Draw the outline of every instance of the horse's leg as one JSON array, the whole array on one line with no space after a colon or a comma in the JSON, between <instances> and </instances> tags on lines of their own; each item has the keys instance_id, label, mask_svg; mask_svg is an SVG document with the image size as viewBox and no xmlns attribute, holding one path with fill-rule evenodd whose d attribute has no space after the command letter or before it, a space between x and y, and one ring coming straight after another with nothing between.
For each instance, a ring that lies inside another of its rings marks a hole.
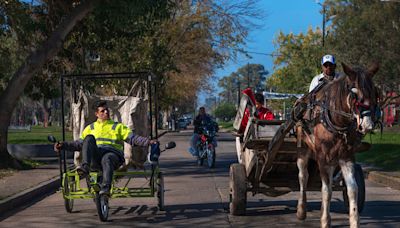
<instances>
[{"instance_id":1,"label":"horse's leg","mask_svg":"<svg viewBox=\"0 0 400 228\"><path fill-rule=\"evenodd\" d=\"M298 199L297 212L297 218L300 220L304 220L306 217L306 189L309 175L307 167L309 158L306 154L299 154L297 161L297 166L299 170L299 174L298 174L300 189L300 194Z\"/></svg>"},{"instance_id":2,"label":"horse's leg","mask_svg":"<svg viewBox=\"0 0 400 228\"><path fill-rule=\"evenodd\" d=\"M319 165L320 173L322 183L321 194L322 192L321 213L321 227L325 228L326 227L330 227L331 225L330 208L330 204L332 193L332 181L333 177L334 167L326 165L320 166L322 165Z\"/></svg>"},{"instance_id":3,"label":"horse's leg","mask_svg":"<svg viewBox=\"0 0 400 228\"><path fill-rule=\"evenodd\" d=\"M339 164L341 168L342 174L346 184L349 203L349 219L350 227L352 228L359 227L359 215L358 210L357 199L358 187L355 178L354 163L351 161L345 161L341 160L340 159Z\"/></svg>"}]
</instances>

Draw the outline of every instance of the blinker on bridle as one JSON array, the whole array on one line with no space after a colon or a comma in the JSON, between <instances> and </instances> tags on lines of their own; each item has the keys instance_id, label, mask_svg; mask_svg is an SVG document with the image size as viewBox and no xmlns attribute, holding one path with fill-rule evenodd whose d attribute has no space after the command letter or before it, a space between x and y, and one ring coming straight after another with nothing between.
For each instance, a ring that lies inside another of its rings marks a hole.
<instances>
[{"instance_id":1,"label":"blinker on bridle","mask_svg":"<svg viewBox=\"0 0 400 228\"><path fill-rule=\"evenodd\" d=\"M352 86L350 95L351 93L352 102L354 105L355 109L355 113L359 114L361 118L367 116L371 116L371 114L370 105L367 105L362 102L358 99L357 92L358 94L358 89Z\"/></svg>"}]
</instances>

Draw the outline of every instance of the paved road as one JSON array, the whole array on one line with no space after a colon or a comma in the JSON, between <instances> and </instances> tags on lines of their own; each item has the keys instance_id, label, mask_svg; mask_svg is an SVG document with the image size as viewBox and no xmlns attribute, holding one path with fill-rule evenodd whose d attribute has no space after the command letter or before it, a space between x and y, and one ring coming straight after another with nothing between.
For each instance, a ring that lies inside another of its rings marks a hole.
<instances>
[{"instance_id":1,"label":"paved road","mask_svg":"<svg viewBox=\"0 0 400 228\"><path fill-rule=\"evenodd\" d=\"M74 213L69 214L64 210L63 201L60 193L52 194L41 201L17 212L12 216L0 222L0 227L91 227L95 226L126 227L228 227L319 227L320 192L312 192L308 194L309 202L309 213L306 221L298 221L295 217L295 210L297 193L292 193L276 198L266 197L262 195L248 196L247 216L238 217L230 216L227 210L228 206L228 197L229 165L235 161L234 142L225 140L219 142L216 168L211 170L206 167L197 167L195 162L186 151L191 132L170 133L161 138L162 143L172 140L177 142L177 147L164 153L161 160L162 169L165 174L166 198L166 211L157 211L156 200L152 198L130 199L115 199L110 202L111 206L110 222L103 223L99 222L94 203L90 200L79 200L75 202ZM361 215L361 227L400 227L400 192L366 181L367 187L367 200L364 211ZM332 209L332 223L334 227L347 227L348 223L342 200L341 192L335 192L333 196Z\"/></svg>"}]
</instances>

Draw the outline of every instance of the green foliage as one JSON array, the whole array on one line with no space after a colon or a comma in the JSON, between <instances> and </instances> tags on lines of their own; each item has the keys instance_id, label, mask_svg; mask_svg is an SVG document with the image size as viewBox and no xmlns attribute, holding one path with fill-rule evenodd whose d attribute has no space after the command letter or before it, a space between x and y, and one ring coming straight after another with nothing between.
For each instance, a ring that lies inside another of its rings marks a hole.
<instances>
[{"instance_id":1,"label":"green foliage","mask_svg":"<svg viewBox=\"0 0 400 228\"><path fill-rule=\"evenodd\" d=\"M228 103L221 103L219 106L218 105L214 111L214 113L215 117L219 118L223 120L230 120L234 118L236 114L236 109L235 105Z\"/></svg>"},{"instance_id":2,"label":"green foliage","mask_svg":"<svg viewBox=\"0 0 400 228\"><path fill-rule=\"evenodd\" d=\"M47 135L52 135L56 137L56 139L61 140L62 140L62 129L61 127L53 126L45 128L41 126L32 126L32 128L30 132L21 131L17 130L11 131L8 132L8 144L50 144L52 143L47 140ZM66 131L66 140L68 141L72 140L72 132L70 132Z\"/></svg>"},{"instance_id":3,"label":"green foliage","mask_svg":"<svg viewBox=\"0 0 400 228\"><path fill-rule=\"evenodd\" d=\"M233 125L233 121L219 121L218 124L220 129L220 133L222 129L225 131L232 131L234 130Z\"/></svg>"},{"instance_id":4,"label":"green foliage","mask_svg":"<svg viewBox=\"0 0 400 228\"><path fill-rule=\"evenodd\" d=\"M370 164L382 168L387 171L400 171L400 152L399 154L400 143L399 132L388 132L386 128L383 133L382 140L380 134L375 134L370 136L366 136L365 141L372 143L372 147L369 151L357 154L356 155L356 160L360 162Z\"/></svg>"},{"instance_id":5,"label":"green foliage","mask_svg":"<svg viewBox=\"0 0 400 228\"><path fill-rule=\"evenodd\" d=\"M400 80L398 76L400 73L400 68L397 66L400 59L400 54L398 51L400 48L400 23L399 19L400 15L400 4L396 2L392 1L385 2L381 1L372 1L350 0L343 4L343 1L336 0L332 0L327 2L329 16L334 15L331 26L333 30L327 38L329 47L335 50L339 61L357 65L365 66L375 61L380 62L380 69L374 79L383 91L393 90L399 91Z\"/></svg>"},{"instance_id":6,"label":"green foliage","mask_svg":"<svg viewBox=\"0 0 400 228\"><path fill-rule=\"evenodd\" d=\"M278 48L275 54L274 65L275 63L274 72L268 79L267 83L273 91L285 93L304 93L308 91L309 84L314 76L320 73L321 69L320 60L323 54L321 47L321 34L319 30L314 31L310 28L306 34L301 33L297 35L291 33L286 35L281 32L275 41L275 43Z\"/></svg>"},{"instance_id":7,"label":"green foliage","mask_svg":"<svg viewBox=\"0 0 400 228\"><path fill-rule=\"evenodd\" d=\"M223 101L232 103L236 103L237 99L238 89L242 90L248 87L251 87L258 91L261 91L266 89L265 81L267 76L268 72L263 65L259 64L246 64L238 69L237 71L232 73L228 76L223 77L219 80L218 85L223 91L219 94Z\"/></svg>"}]
</instances>

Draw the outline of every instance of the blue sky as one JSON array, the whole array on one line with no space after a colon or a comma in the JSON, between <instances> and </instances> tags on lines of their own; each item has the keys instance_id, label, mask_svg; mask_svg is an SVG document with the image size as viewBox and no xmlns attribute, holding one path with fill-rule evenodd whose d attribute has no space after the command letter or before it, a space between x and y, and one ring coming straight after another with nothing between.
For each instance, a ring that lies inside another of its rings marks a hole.
<instances>
[{"instance_id":1,"label":"blue sky","mask_svg":"<svg viewBox=\"0 0 400 228\"><path fill-rule=\"evenodd\" d=\"M295 35L301 32L305 33L311 26L314 30L317 27L322 27L322 23L321 6L314 1L316 0L260 0L259 4L260 8L264 11L265 17L261 22L257 22L263 27L261 29L252 31L249 36L246 50L255 52L268 53L272 53L275 49L273 42L279 32L282 31L286 34L293 32ZM226 76L235 71L240 67L250 63L262 64L271 73L273 70L273 59L269 56L254 54L250 54L252 58L248 58L242 55L238 56L237 62L230 62L216 72L216 76L219 78ZM204 103L203 93L200 97L200 103ZM217 86L215 90L219 91Z\"/></svg>"}]
</instances>

